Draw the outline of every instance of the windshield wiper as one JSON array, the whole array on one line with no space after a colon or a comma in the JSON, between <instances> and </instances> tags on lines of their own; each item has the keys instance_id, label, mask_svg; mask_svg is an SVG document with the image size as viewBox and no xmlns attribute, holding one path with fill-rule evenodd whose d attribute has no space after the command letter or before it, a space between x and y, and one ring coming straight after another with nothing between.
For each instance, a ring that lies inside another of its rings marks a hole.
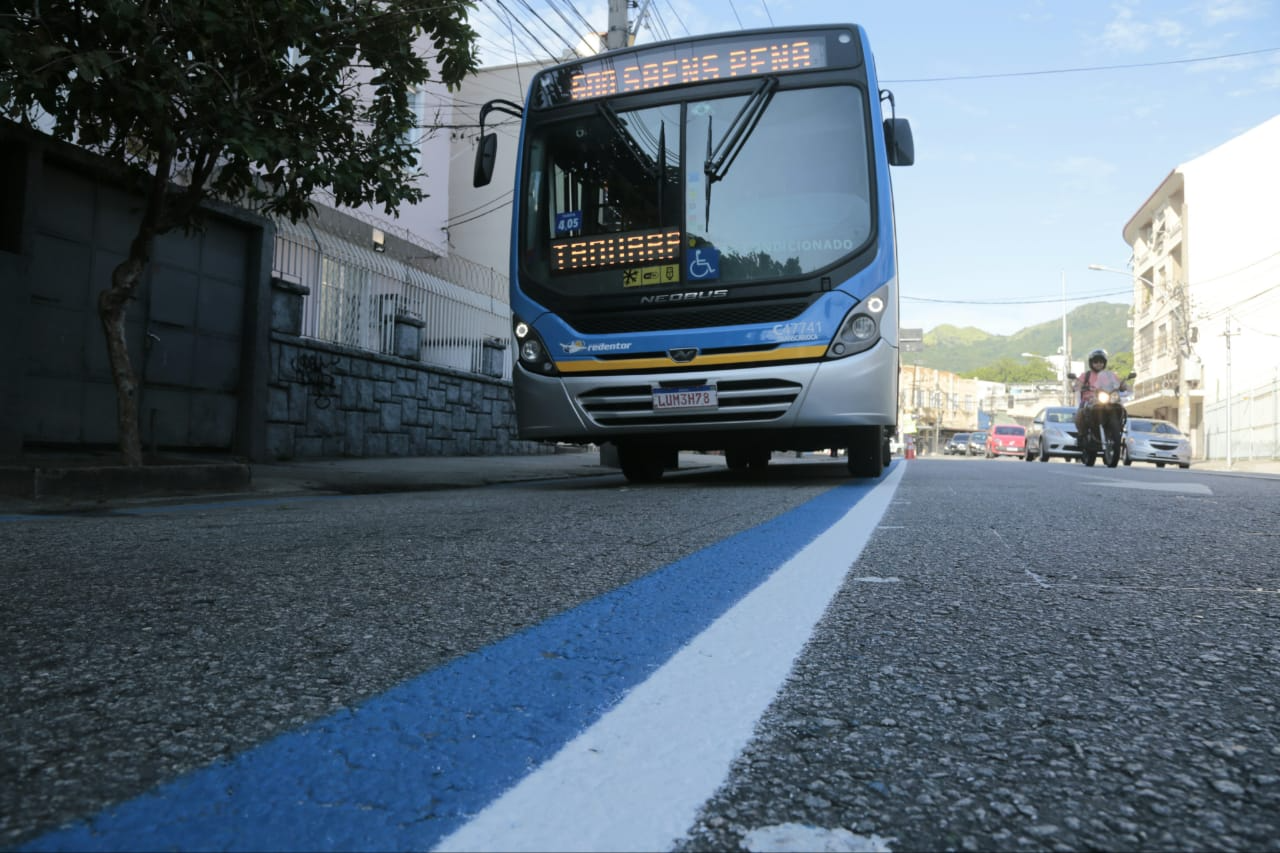
<instances>
[{"instance_id":1,"label":"windshield wiper","mask_svg":"<svg viewBox=\"0 0 1280 853\"><path fill-rule=\"evenodd\" d=\"M622 147L634 158L647 177L653 178L657 172L657 166L647 155L632 136L625 121L606 102L600 101L597 107L598 113L609 127Z\"/></svg>"},{"instance_id":2,"label":"windshield wiper","mask_svg":"<svg viewBox=\"0 0 1280 853\"><path fill-rule=\"evenodd\" d=\"M777 77L766 77L739 110L732 120L718 146L712 151L712 123L708 117L707 155L704 163L706 220L704 229L709 230L710 201L712 184L724 178L732 164L745 145L761 118L779 84Z\"/></svg>"}]
</instances>

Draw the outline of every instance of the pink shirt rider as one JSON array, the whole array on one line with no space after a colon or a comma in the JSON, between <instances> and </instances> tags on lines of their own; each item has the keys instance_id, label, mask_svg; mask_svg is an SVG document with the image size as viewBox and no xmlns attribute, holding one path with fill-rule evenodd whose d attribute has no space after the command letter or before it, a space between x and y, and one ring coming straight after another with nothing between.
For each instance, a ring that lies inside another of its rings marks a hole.
<instances>
[{"instance_id":1,"label":"pink shirt rider","mask_svg":"<svg viewBox=\"0 0 1280 853\"><path fill-rule=\"evenodd\" d=\"M1100 371L1090 370L1076 380L1076 389L1078 393L1080 406L1090 402L1094 399L1097 390L1125 390L1125 384L1114 371L1105 368Z\"/></svg>"}]
</instances>

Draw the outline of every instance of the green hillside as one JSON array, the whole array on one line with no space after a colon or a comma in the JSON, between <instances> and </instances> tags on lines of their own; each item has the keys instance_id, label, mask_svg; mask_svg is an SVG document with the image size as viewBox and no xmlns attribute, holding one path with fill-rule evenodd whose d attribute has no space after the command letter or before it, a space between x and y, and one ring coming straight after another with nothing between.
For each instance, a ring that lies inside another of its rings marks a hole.
<instances>
[{"instance_id":1,"label":"green hillside","mask_svg":"<svg viewBox=\"0 0 1280 853\"><path fill-rule=\"evenodd\" d=\"M1062 324L1060 318L1020 330L1012 335L994 335L973 327L939 326L925 333L923 352L902 354L902 361L951 372L965 376L1004 359L1020 360L1023 352L1050 355L1057 353L1062 343ZM1132 351L1132 330L1128 327L1129 305L1099 302L1082 305L1068 312L1067 328L1074 360L1081 360L1091 350L1099 346L1113 354Z\"/></svg>"}]
</instances>

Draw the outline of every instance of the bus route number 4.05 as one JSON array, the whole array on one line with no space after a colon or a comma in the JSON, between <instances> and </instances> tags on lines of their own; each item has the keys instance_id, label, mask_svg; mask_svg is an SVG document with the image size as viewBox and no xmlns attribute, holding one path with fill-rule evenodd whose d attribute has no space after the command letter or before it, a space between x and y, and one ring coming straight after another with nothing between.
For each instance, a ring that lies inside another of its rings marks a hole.
<instances>
[{"instance_id":1,"label":"bus route number 4.05","mask_svg":"<svg viewBox=\"0 0 1280 853\"><path fill-rule=\"evenodd\" d=\"M676 388L653 388L653 411L666 411L715 408L718 404L716 389L714 385L704 385L700 386Z\"/></svg>"}]
</instances>

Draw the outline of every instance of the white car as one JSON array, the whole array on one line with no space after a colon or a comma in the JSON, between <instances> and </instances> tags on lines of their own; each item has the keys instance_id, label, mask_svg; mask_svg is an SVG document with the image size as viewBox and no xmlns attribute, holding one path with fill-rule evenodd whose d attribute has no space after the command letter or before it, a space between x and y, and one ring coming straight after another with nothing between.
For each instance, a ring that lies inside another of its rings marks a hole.
<instances>
[{"instance_id":1,"label":"white car","mask_svg":"<svg viewBox=\"0 0 1280 853\"><path fill-rule=\"evenodd\" d=\"M1032 424L1027 428L1024 443L1024 458L1028 461L1035 459L1046 463L1054 456L1066 459L1078 459L1081 455L1077 445L1076 427L1074 420L1076 410L1074 407L1055 406L1044 408L1035 415Z\"/></svg>"},{"instance_id":2,"label":"white car","mask_svg":"<svg viewBox=\"0 0 1280 853\"><path fill-rule=\"evenodd\" d=\"M1161 468L1167 463L1177 464L1182 469L1190 468L1191 461L1191 449L1189 439L1173 424L1164 420L1130 417L1127 422L1123 438L1122 461L1127 467L1135 461L1150 462Z\"/></svg>"}]
</instances>

